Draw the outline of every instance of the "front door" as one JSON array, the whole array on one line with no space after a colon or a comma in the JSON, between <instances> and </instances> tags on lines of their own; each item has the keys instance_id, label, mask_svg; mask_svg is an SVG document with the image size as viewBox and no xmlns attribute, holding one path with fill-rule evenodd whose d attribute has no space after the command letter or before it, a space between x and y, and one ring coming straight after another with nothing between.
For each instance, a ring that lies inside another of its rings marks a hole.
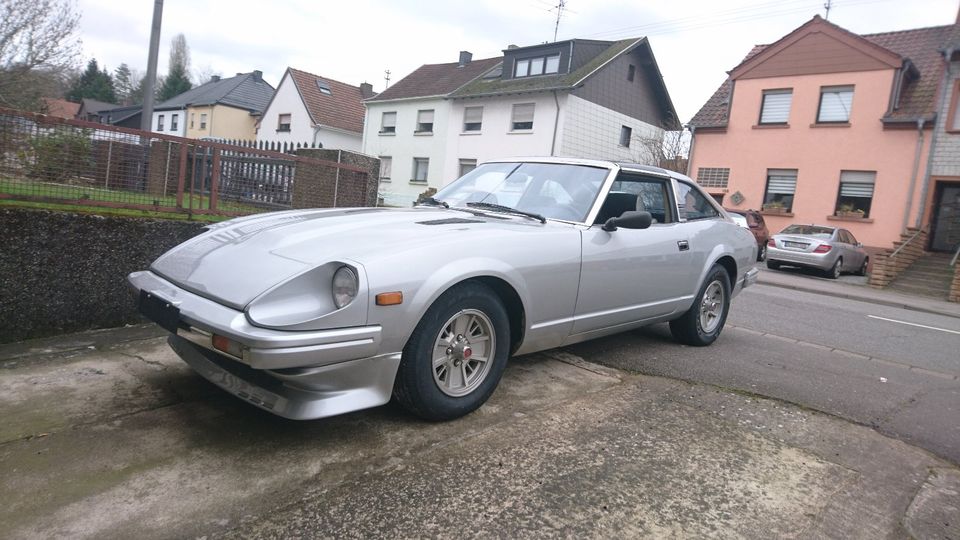
<instances>
[{"instance_id":1,"label":"front door","mask_svg":"<svg viewBox=\"0 0 960 540\"><path fill-rule=\"evenodd\" d=\"M932 234L930 246L931 251L954 252L960 245L960 183L938 183L935 195Z\"/></svg>"}]
</instances>

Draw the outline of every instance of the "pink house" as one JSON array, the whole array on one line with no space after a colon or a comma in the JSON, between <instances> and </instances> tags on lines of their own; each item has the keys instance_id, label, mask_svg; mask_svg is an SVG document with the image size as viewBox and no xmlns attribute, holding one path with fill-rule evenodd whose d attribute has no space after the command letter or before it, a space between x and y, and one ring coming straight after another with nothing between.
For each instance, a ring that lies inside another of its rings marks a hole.
<instances>
[{"instance_id":1,"label":"pink house","mask_svg":"<svg viewBox=\"0 0 960 540\"><path fill-rule=\"evenodd\" d=\"M850 230L866 247L890 248L906 228L930 224L934 191L928 169L945 64L942 52L958 29L953 25L868 35L855 35L817 16L775 43L755 47L689 123L693 136L689 173L728 208L761 209L772 233L791 223L829 224Z\"/></svg>"}]
</instances>

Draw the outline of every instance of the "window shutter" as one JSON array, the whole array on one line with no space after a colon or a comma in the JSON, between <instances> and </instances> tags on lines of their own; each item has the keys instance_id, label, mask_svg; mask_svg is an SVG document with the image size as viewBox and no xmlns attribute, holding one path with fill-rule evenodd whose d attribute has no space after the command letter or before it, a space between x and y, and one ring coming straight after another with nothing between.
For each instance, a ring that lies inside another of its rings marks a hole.
<instances>
[{"instance_id":1,"label":"window shutter","mask_svg":"<svg viewBox=\"0 0 960 540\"><path fill-rule=\"evenodd\" d=\"M396 112L384 112L382 119L382 127L386 128L389 127L395 127L396 123Z\"/></svg>"},{"instance_id":2,"label":"window shutter","mask_svg":"<svg viewBox=\"0 0 960 540\"><path fill-rule=\"evenodd\" d=\"M466 107L464 115L464 123L478 123L482 122L483 107Z\"/></svg>"},{"instance_id":3,"label":"window shutter","mask_svg":"<svg viewBox=\"0 0 960 540\"><path fill-rule=\"evenodd\" d=\"M792 91L787 92L777 92L765 93L763 96L763 109L761 113L760 124L776 123L788 123L792 99Z\"/></svg>"},{"instance_id":4,"label":"window shutter","mask_svg":"<svg viewBox=\"0 0 960 540\"><path fill-rule=\"evenodd\" d=\"M533 122L534 120L534 113L535 103L526 103L524 104L517 104L513 105L512 113L512 122L516 123Z\"/></svg>"},{"instance_id":5,"label":"window shutter","mask_svg":"<svg viewBox=\"0 0 960 540\"><path fill-rule=\"evenodd\" d=\"M863 171L841 171L841 177L840 196L845 197L861 197L868 198L873 196L876 172Z\"/></svg>"},{"instance_id":6,"label":"window shutter","mask_svg":"<svg viewBox=\"0 0 960 540\"><path fill-rule=\"evenodd\" d=\"M788 170L768 170L768 186L767 190L769 194L787 194L791 195L795 193L796 187L797 175L796 171Z\"/></svg>"},{"instance_id":7,"label":"window shutter","mask_svg":"<svg viewBox=\"0 0 960 540\"><path fill-rule=\"evenodd\" d=\"M849 87L844 88L822 89L821 94L820 113L819 111L818 122L845 122L849 120L852 103L853 93L853 89Z\"/></svg>"},{"instance_id":8,"label":"window shutter","mask_svg":"<svg viewBox=\"0 0 960 540\"><path fill-rule=\"evenodd\" d=\"M432 124L434 117L434 110L422 110L418 112L418 123L425 124L423 123L428 123Z\"/></svg>"}]
</instances>

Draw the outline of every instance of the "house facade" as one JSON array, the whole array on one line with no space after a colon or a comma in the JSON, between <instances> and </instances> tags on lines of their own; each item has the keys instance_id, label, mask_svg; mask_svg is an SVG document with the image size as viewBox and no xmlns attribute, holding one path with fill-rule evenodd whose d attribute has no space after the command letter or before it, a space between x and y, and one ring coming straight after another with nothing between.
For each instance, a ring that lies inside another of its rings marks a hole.
<instances>
[{"instance_id":1,"label":"house facade","mask_svg":"<svg viewBox=\"0 0 960 540\"><path fill-rule=\"evenodd\" d=\"M274 94L274 88L263 79L260 70L225 79L216 76L206 83L156 105L153 112L151 127L153 132L192 138L212 138L254 140L256 133L256 123Z\"/></svg>"},{"instance_id":2,"label":"house facade","mask_svg":"<svg viewBox=\"0 0 960 540\"><path fill-rule=\"evenodd\" d=\"M942 57L945 67L943 82L939 92L937 120L932 138L932 148L924 196L925 208L923 223L929 223L929 250L955 254L960 247L960 24L955 26L948 39L941 47Z\"/></svg>"},{"instance_id":3,"label":"house facade","mask_svg":"<svg viewBox=\"0 0 960 540\"><path fill-rule=\"evenodd\" d=\"M953 30L953 25L869 35L855 35L817 16L775 43L754 48L689 123L693 136L688 173L726 207L761 210L773 233L792 223L813 223L844 227L869 248L889 248L907 227L919 224L925 217L930 154L937 107L937 89L942 80L943 66L938 50Z\"/></svg>"},{"instance_id":4,"label":"house facade","mask_svg":"<svg viewBox=\"0 0 960 540\"><path fill-rule=\"evenodd\" d=\"M440 188L486 160L520 156L561 156L645 162L648 158L643 142L661 139L664 128L677 129L676 115L646 38L613 42L578 39L526 47L509 47L501 57L477 60L464 51L456 63L425 65L373 99L367 100L367 120L364 135L364 153L381 156L381 193L388 204L407 205L428 188Z\"/></svg>"},{"instance_id":5,"label":"house facade","mask_svg":"<svg viewBox=\"0 0 960 540\"><path fill-rule=\"evenodd\" d=\"M371 84L363 83L358 87L288 67L257 126L256 140L261 141L283 143L300 143L323 148L360 151L364 118L363 99L374 96Z\"/></svg>"}]
</instances>

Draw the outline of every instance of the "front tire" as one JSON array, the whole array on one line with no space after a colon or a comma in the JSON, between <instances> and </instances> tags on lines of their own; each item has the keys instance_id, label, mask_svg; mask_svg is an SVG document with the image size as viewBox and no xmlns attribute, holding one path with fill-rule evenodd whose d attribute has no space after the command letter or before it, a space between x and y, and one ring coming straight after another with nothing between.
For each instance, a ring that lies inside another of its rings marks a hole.
<instances>
[{"instance_id":1,"label":"front tire","mask_svg":"<svg viewBox=\"0 0 960 540\"><path fill-rule=\"evenodd\" d=\"M428 420L449 420L466 415L480 407L492 394L498 384L509 355L510 335L507 313L501 301L492 289L479 282L466 282L443 293L426 312L404 348L394 387L394 396L398 402L415 415Z\"/></svg>"},{"instance_id":2,"label":"front tire","mask_svg":"<svg viewBox=\"0 0 960 540\"><path fill-rule=\"evenodd\" d=\"M762 262L766 260L767 252L767 244L765 243L760 246L758 251L757 262Z\"/></svg>"},{"instance_id":3,"label":"front tire","mask_svg":"<svg viewBox=\"0 0 960 540\"><path fill-rule=\"evenodd\" d=\"M866 276L867 274L867 270L869 261L869 257L865 257L863 262L861 266L856 273L856 275L861 276Z\"/></svg>"},{"instance_id":4,"label":"front tire","mask_svg":"<svg viewBox=\"0 0 960 540\"><path fill-rule=\"evenodd\" d=\"M731 292L730 277L725 269L718 265L713 265L700 289L692 306L681 317L670 322L670 329L674 338L681 343L693 346L707 346L714 342L719 336L724 326L729 309Z\"/></svg>"}]
</instances>

